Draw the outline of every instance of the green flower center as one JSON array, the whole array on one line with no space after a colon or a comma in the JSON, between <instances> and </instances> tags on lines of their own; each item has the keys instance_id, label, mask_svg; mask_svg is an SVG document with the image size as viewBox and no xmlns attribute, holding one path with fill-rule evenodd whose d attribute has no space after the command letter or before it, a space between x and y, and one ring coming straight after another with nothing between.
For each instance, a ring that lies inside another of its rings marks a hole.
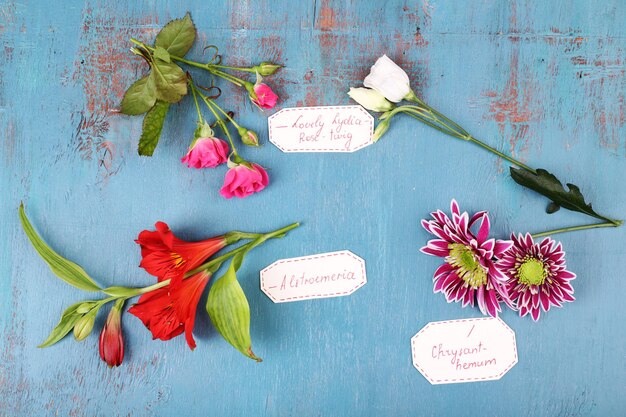
<instances>
[{"instance_id":1,"label":"green flower center","mask_svg":"<svg viewBox=\"0 0 626 417\"><path fill-rule=\"evenodd\" d=\"M518 272L518 282L523 284L530 285L539 285L543 284L547 276L547 273L543 262L535 258L531 257L526 257L523 261L521 265L517 268Z\"/></svg>"},{"instance_id":2,"label":"green flower center","mask_svg":"<svg viewBox=\"0 0 626 417\"><path fill-rule=\"evenodd\" d=\"M458 243L448 244L449 254L446 258L446 262L450 265L456 268L457 275L473 288L477 288L487 283L487 271L479 262L477 257L472 248Z\"/></svg>"}]
</instances>

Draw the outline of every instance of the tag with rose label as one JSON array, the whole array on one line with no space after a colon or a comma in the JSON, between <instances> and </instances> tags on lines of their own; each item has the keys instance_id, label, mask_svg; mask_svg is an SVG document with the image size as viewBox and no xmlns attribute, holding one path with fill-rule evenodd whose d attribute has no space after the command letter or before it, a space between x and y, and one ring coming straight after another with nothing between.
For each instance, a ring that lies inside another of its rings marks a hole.
<instances>
[{"instance_id":1,"label":"tag with rose label","mask_svg":"<svg viewBox=\"0 0 626 417\"><path fill-rule=\"evenodd\" d=\"M411 339L413 363L419 372L432 384L439 384L494 380L498 380L518 362L515 336L514 332L500 318L479 318L458 320L434 322L429 323Z\"/></svg>"},{"instance_id":2,"label":"tag with rose label","mask_svg":"<svg viewBox=\"0 0 626 417\"><path fill-rule=\"evenodd\" d=\"M367 283L364 260L347 250L341 251L280 260L273 263L260 272L260 282L262 291L273 301L277 303L319 298L337 297L351 294Z\"/></svg>"},{"instance_id":3,"label":"tag with rose label","mask_svg":"<svg viewBox=\"0 0 626 417\"><path fill-rule=\"evenodd\" d=\"M372 138L374 121L372 116L360 106L319 106L315 107L284 108L268 118L270 141L284 152L353 152L373 143Z\"/></svg>"}]
</instances>

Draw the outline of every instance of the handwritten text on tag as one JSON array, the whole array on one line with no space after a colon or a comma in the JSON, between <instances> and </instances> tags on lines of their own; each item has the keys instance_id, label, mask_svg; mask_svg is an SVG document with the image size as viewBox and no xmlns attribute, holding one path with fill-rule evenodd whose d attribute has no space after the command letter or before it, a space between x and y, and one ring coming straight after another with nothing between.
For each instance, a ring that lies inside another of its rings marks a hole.
<instances>
[{"instance_id":1,"label":"handwritten text on tag","mask_svg":"<svg viewBox=\"0 0 626 417\"><path fill-rule=\"evenodd\" d=\"M434 322L429 323L411 339L413 364L431 384L438 384L493 380L499 379L517 363L517 352L514 332L499 318L479 318L458 320Z\"/></svg>"},{"instance_id":2,"label":"handwritten text on tag","mask_svg":"<svg viewBox=\"0 0 626 417\"><path fill-rule=\"evenodd\" d=\"M343 296L351 294L366 283L365 261L348 250L326 253L302 257L285 259L277 261L262 270L260 274L261 286L262 291L271 299L277 303L311 299Z\"/></svg>"},{"instance_id":3,"label":"handwritten text on tag","mask_svg":"<svg viewBox=\"0 0 626 417\"><path fill-rule=\"evenodd\" d=\"M321 106L317 107L284 108L268 118L270 141L284 152L353 152L372 143L373 125L373 118L362 106Z\"/></svg>"}]
</instances>

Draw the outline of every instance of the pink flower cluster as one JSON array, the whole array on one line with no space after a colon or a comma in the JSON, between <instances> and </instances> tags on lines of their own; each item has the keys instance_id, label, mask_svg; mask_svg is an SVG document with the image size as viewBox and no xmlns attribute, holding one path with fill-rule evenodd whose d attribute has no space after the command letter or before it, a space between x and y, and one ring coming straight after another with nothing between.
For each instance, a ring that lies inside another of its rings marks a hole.
<instances>
[{"instance_id":1,"label":"pink flower cluster","mask_svg":"<svg viewBox=\"0 0 626 417\"><path fill-rule=\"evenodd\" d=\"M531 235L511 235L511 240L500 240L489 238L490 224L487 212L481 211L471 216L466 212L461 213L456 200L451 201L451 217L439 210L430 214L432 219L422 221L422 226L437 239L431 240L421 249L423 253L444 258L445 262L434 272L434 293L443 292L448 302L461 302L463 307L477 304L483 314L497 317L503 304L519 312L520 316L530 315L537 322L542 311L547 312L552 307L560 307L566 302L574 302L574 291L570 283L576 276L566 268L562 245L547 237L537 244Z\"/></svg>"},{"instance_id":2,"label":"pink flower cluster","mask_svg":"<svg viewBox=\"0 0 626 417\"><path fill-rule=\"evenodd\" d=\"M181 162L189 167L198 169L207 168L214 168L229 161L229 169L226 174L220 194L227 199L234 197L243 198L263 190L269 183L269 178L265 169L260 165L246 161L238 155L229 133L225 131L231 143L232 152L227 142L214 136L212 128L205 122L201 120L195 138ZM256 83L251 90L255 93L250 97L253 103L262 109L270 109L276 106L278 97L269 86L263 83ZM259 146L257 133L237 125L230 114L223 112L229 121L237 127L243 144L250 146ZM225 130L225 123L219 125Z\"/></svg>"}]
</instances>

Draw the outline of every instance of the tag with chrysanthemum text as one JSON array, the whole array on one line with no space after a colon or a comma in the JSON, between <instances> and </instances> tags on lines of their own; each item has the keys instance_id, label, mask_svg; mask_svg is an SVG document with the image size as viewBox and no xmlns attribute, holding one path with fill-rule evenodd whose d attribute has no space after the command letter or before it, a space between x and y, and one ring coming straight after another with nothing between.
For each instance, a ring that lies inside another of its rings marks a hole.
<instances>
[{"instance_id":1,"label":"tag with chrysanthemum text","mask_svg":"<svg viewBox=\"0 0 626 417\"><path fill-rule=\"evenodd\" d=\"M494 380L498 380L518 362L515 334L500 318L480 318L434 322L429 323L416 334L411 340L413 363L419 372L432 384L442 384Z\"/></svg>"},{"instance_id":2,"label":"tag with chrysanthemum text","mask_svg":"<svg viewBox=\"0 0 626 417\"><path fill-rule=\"evenodd\" d=\"M367 282L364 260L348 250L279 260L271 264L260 272L260 283L262 291L274 302L278 303L311 299L345 296L353 293Z\"/></svg>"},{"instance_id":3,"label":"tag with chrysanthemum text","mask_svg":"<svg viewBox=\"0 0 626 417\"><path fill-rule=\"evenodd\" d=\"M269 117L268 122L270 141L284 152L353 152L372 144L374 119L362 106L317 106L309 107L285 108Z\"/></svg>"}]
</instances>

